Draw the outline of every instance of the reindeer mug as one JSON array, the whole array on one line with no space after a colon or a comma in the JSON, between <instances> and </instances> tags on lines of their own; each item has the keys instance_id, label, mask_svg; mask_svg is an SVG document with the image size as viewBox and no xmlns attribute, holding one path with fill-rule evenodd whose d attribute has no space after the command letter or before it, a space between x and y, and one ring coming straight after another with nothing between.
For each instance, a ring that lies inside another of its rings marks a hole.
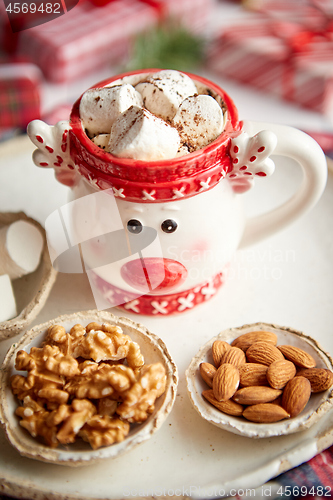
<instances>
[{"instance_id":1,"label":"reindeer mug","mask_svg":"<svg viewBox=\"0 0 333 500\"><path fill-rule=\"evenodd\" d=\"M53 127L36 120L29 124L28 133L33 143L38 147L33 156L36 165L55 168L56 179L72 188L72 200L81 202L74 214L72 223L78 235L88 217L95 228L97 221L117 221L115 231L104 237L105 228L94 232L93 238L82 237L76 240L85 244L85 256L86 270L99 308L118 306L136 314L165 315L187 311L214 296L223 282L223 271L237 248L257 242L286 226L315 205L324 190L327 173L325 157L317 143L305 133L287 126L239 121L237 110L231 98L219 86L199 76L188 74L196 84L199 93L208 93L216 99L224 111L225 122L222 134L208 146L187 155L168 160L147 162L116 157L96 146L85 133L79 115L80 97L73 106L69 122L60 122ZM269 157L272 153L293 158L303 169L303 182L293 197L281 206L268 213L246 220L242 207L242 194L252 187L255 178L271 175L274 170L274 163ZM143 70L117 76L93 86L98 88L123 83L137 84L145 75L160 70ZM106 194L101 204L83 202L96 193Z\"/></svg>"}]
</instances>

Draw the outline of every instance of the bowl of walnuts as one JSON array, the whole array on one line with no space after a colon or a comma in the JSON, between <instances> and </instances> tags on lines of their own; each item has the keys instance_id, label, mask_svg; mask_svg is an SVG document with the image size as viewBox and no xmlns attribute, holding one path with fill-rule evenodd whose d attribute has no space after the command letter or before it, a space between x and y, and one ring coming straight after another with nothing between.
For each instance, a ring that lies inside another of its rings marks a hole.
<instances>
[{"instance_id":1,"label":"bowl of walnuts","mask_svg":"<svg viewBox=\"0 0 333 500\"><path fill-rule=\"evenodd\" d=\"M297 330L265 323L257 323L223 331L204 345L192 360L186 372L187 388L191 402L202 418L223 429L246 437L262 438L289 434L309 428L331 409L333 404L333 360L314 339Z\"/></svg>"},{"instance_id":2,"label":"bowl of walnuts","mask_svg":"<svg viewBox=\"0 0 333 500\"><path fill-rule=\"evenodd\" d=\"M177 369L163 341L143 326L125 318L119 318L105 311L87 311L59 317L27 331L18 343L13 345L6 356L0 373L0 421L9 441L22 455L43 461L72 466L90 464L105 458L112 458L130 450L151 437L161 426L171 411L176 395L178 379Z\"/></svg>"}]
</instances>

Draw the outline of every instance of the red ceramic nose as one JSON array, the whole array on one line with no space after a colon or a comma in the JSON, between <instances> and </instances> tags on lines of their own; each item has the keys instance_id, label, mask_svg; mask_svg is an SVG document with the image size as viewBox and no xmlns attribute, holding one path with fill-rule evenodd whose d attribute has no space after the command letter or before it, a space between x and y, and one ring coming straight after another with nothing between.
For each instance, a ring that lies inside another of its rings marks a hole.
<instances>
[{"instance_id":1,"label":"red ceramic nose","mask_svg":"<svg viewBox=\"0 0 333 500\"><path fill-rule=\"evenodd\" d=\"M138 290L146 292L156 292L162 290L169 290L183 283L187 276L187 269L180 263L171 259L159 258L146 258L144 259L137 259L124 264L121 269L121 275L125 282Z\"/></svg>"}]
</instances>

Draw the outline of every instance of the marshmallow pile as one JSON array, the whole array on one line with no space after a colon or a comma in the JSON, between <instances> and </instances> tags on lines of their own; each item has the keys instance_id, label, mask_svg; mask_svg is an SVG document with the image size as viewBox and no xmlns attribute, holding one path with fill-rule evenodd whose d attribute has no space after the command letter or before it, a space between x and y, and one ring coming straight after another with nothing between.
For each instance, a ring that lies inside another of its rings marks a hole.
<instances>
[{"instance_id":1,"label":"marshmallow pile","mask_svg":"<svg viewBox=\"0 0 333 500\"><path fill-rule=\"evenodd\" d=\"M224 114L216 99L210 95L200 93L191 78L184 74L173 70L164 70L147 76L142 80L132 85L126 82L107 87L90 89L83 94L79 110L82 124L89 138L99 147L118 157L149 161L168 159L193 152L211 143L222 133L224 125Z\"/></svg>"}]
</instances>

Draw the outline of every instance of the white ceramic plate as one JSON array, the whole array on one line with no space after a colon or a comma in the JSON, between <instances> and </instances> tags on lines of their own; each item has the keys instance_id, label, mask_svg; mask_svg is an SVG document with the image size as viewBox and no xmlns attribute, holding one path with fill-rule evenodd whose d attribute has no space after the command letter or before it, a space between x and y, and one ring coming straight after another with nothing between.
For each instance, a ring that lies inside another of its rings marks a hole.
<instances>
[{"instance_id":1,"label":"white ceramic plate","mask_svg":"<svg viewBox=\"0 0 333 500\"><path fill-rule=\"evenodd\" d=\"M59 317L46 323L37 326L25 333L19 343L13 345L5 358L0 375L0 422L3 426L10 443L24 456L47 462L73 466L89 464L108 458L113 458L131 449L150 438L160 427L170 413L175 400L178 380L177 369L164 343L155 335L149 332L145 327L126 318L119 318L107 312L87 311ZM67 332L75 323L80 323L85 326L94 321L119 325L126 334L139 344L146 364L161 362L165 368L167 377L166 390L156 401L154 411L143 424L132 425L129 435L122 442L98 449L92 450L89 444L80 440L72 445L63 446L53 449L38 442L19 425L19 420L15 413L18 403L16 398L12 393L9 382L11 376L18 373L15 369L15 360L17 352L22 349L29 352L32 346L39 347L42 343L49 326L53 324L63 325Z\"/></svg>"},{"instance_id":2,"label":"white ceramic plate","mask_svg":"<svg viewBox=\"0 0 333 500\"><path fill-rule=\"evenodd\" d=\"M227 329L206 343L192 360L186 372L187 388L189 396L194 407L201 417L220 428L243 436L254 438L264 438L285 435L301 431L310 427L322 417L333 405L333 389L320 393L312 394L310 399L304 410L296 417L268 424L248 422L245 418L228 415L220 411L203 398L202 391L209 388L200 375L199 367L202 362L214 364L211 351L212 344L216 340L221 340L231 343L234 339L243 334L254 331L269 331L275 333L278 338L277 345L291 345L299 347L310 354L315 359L317 367L333 370L333 361L329 354L325 353L315 340L294 329L263 323L258 323L235 328Z\"/></svg>"},{"instance_id":3,"label":"white ceramic plate","mask_svg":"<svg viewBox=\"0 0 333 500\"><path fill-rule=\"evenodd\" d=\"M205 304L186 313L165 318L161 315L139 318L129 312L128 316L135 321L140 321L162 338L175 361L181 375L174 407L166 422L152 438L123 455L85 467L63 467L22 457L7 441L4 431L0 428L0 492L12 497L63 500L175 499L191 495L192 500L216 499L249 488L258 488L258 499L262 491L261 485L272 478L310 459L333 444L333 409L310 428L298 433L263 439L251 439L225 431L209 423L196 412L187 394L184 374L192 358L209 339L230 326L263 321L295 326L319 341L326 351L333 353L333 280L332 247L333 177L329 176L327 189L315 209L279 234L253 247L239 251L232 262L228 279L216 296ZM1 211L18 211L23 208L41 223L53 211L68 202L68 188L56 182L52 169L39 169L32 164L31 155L33 148L24 155L16 154L17 147L11 145L10 154L4 159L0 157ZM322 117L230 82L219 81L229 90L240 110L240 116L295 125L322 128L325 124ZM300 171L288 159L276 158L276 171L272 177L257 181L255 189L244 195L248 217L273 208L290 197L301 181ZM38 318L38 324L62 314L95 307L88 281L84 275L67 275L59 273L48 300ZM0 359L4 355L15 339L0 342ZM324 456L320 459L324 471L330 471ZM226 4L221 1L221 14L225 15ZM269 493L269 484L263 490ZM251 489L252 498L257 498Z\"/></svg>"}]
</instances>

